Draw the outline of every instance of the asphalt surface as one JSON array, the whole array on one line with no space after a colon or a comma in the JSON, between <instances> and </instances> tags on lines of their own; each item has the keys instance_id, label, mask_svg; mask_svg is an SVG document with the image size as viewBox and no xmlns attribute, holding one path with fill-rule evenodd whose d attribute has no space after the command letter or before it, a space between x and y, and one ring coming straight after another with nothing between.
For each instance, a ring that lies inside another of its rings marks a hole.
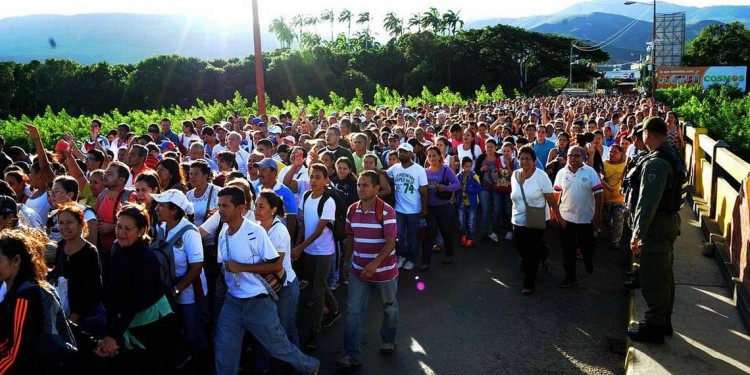
<instances>
[{"instance_id":1,"label":"asphalt surface","mask_svg":"<svg viewBox=\"0 0 750 375\"><path fill-rule=\"evenodd\" d=\"M550 274L540 270L535 293L529 296L522 296L522 275L519 268L519 258L513 242L502 240L497 244L489 240L478 240L470 250L457 245L453 265L441 265L442 254L434 254L431 271L426 272L400 271L398 298L400 314L396 352L387 358L379 353L382 310L379 299L373 294L369 304L363 335L363 366L350 370L337 370L334 362L343 356L343 318L333 326L323 331L317 350L310 354L321 360L320 374L531 374L622 374L626 351L625 332L627 325L627 296L622 287L629 258L626 247L616 252L603 241L597 241L593 274L586 274L582 261L578 261L578 286L568 290L557 288L563 277L562 256L557 229L549 229L544 241L552 247ZM309 311L304 307L309 291L303 290L299 326L302 343L306 339ZM346 286L341 286L335 293L343 310L346 305ZM291 373L274 366L274 374ZM421 282L425 287L420 291L417 286Z\"/></svg>"}]
</instances>

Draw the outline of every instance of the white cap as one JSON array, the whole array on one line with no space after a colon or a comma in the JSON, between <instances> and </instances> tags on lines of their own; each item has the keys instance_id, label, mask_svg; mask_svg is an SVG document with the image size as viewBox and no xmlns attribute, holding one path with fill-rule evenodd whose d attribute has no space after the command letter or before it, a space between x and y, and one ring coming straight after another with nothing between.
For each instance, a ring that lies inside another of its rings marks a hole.
<instances>
[{"instance_id":1,"label":"white cap","mask_svg":"<svg viewBox=\"0 0 750 375\"><path fill-rule=\"evenodd\" d=\"M402 149L409 152L413 152L413 148L411 144L407 143L402 143L398 146L397 150L402 150Z\"/></svg>"},{"instance_id":2,"label":"white cap","mask_svg":"<svg viewBox=\"0 0 750 375\"><path fill-rule=\"evenodd\" d=\"M269 133L276 134L280 134L283 132L281 128L281 127L275 125L273 126L272 126L268 129Z\"/></svg>"},{"instance_id":3,"label":"white cap","mask_svg":"<svg viewBox=\"0 0 750 375\"><path fill-rule=\"evenodd\" d=\"M160 194L151 194L152 199L159 203L172 203L182 209L187 214L193 214L194 212L193 204L189 202L186 196L182 191L175 189L170 189Z\"/></svg>"}]
</instances>

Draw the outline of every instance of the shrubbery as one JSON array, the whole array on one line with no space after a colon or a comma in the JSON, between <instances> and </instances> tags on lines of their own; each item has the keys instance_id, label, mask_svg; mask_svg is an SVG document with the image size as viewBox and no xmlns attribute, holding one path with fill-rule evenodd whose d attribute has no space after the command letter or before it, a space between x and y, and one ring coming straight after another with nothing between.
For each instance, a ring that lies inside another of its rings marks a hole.
<instances>
[{"instance_id":1,"label":"shrubbery","mask_svg":"<svg viewBox=\"0 0 750 375\"><path fill-rule=\"evenodd\" d=\"M696 126L706 128L710 136L715 139L721 139L728 143L734 153L746 160L750 160L750 114L750 96L745 95L735 88L717 86L705 90L698 86L683 86L672 89L658 90L657 99L670 104L675 112Z\"/></svg>"},{"instance_id":2,"label":"shrubbery","mask_svg":"<svg viewBox=\"0 0 750 375\"><path fill-rule=\"evenodd\" d=\"M198 99L196 105L189 108L177 106L159 110L138 110L122 113L116 109L108 113L97 115L103 124L103 132L115 128L120 123L128 123L136 134L145 134L149 123L158 123L161 118L168 117L175 123L185 119L190 119L200 115L204 116L209 124L220 122L236 110L245 115L249 113L257 114L257 100L251 103L237 91L233 99L223 102L206 103ZM24 116L0 121L0 132L5 138L7 147L16 145L29 150L33 144L24 134L24 121L37 126L44 144L50 147L66 133L72 133L75 139L83 139L87 137L92 116L71 116L65 110L55 113L48 106L44 114L31 118ZM295 101L283 101L281 107L268 104L266 112L270 115L285 112L296 114L303 108L310 114L317 114L317 110L324 109L327 115L334 111L352 111L356 107L363 107L367 103L357 88L354 96L350 101L331 91L328 99L312 97L303 98L297 97ZM406 98L408 106L416 106L420 103L454 103L465 104L467 100L459 93L453 92L446 88L435 95L424 87L420 96L414 97L401 95L398 91L376 85L374 99L374 105L383 105L393 108L399 107L401 98ZM475 92L475 98L483 102L502 100L505 96L501 87L497 86L491 93L483 86ZM266 103L272 103L267 95Z\"/></svg>"}]
</instances>

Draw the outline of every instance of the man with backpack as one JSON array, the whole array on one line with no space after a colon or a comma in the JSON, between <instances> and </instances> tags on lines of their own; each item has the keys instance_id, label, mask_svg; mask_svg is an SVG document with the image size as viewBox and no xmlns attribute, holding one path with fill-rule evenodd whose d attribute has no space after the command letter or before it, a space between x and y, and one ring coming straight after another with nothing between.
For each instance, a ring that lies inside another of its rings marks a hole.
<instances>
[{"instance_id":1,"label":"man with backpack","mask_svg":"<svg viewBox=\"0 0 750 375\"><path fill-rule=\"evenodd\" d=\"M309 350L317 349L319 334L323 327L330 327L339 319L341 315L337 301L328 286L327 279L336 247L332 223L336 220L337 204L327 187L330 184L326 167L322 164L317 163L310 166L309 173L309 184L311 191L305 194L299 205L300 225L297 240L297 246L291 250L292 260L297 260L303 251L306 255L306 264L308 272L308 277L312 279L312 293L311 297L313 303L310 335L304 347ZM328 307L329 313L323 318L323 308Z\"/></svg>"},{"instance_id":2,"label":"man with backpack","mask_svg":"<svg viewBox=\"0 0 750 375\"><path fill-rule=\"evenodd\" d=\"M122 162L114 161L108 167L105 171L103 179L103 184L105 188L99 195L96 201L95 211L99 219L98 228L98 247L100 252L103 265L102 269L106 271L109 267L109 252L115 239L115 235L114 230L117 212L124 203L131 202L135 202L136 195L129 189L125 188L130 172L128 166Z\"/></svg>"},{"instance_id":3,"label":"man with backpack","mask_svg":"<svg viewBox=\"0 0 750 375\"><path fill-rule=\"evenodd\" d=\"M383 322L381 330L382 343L380 347L381 354L386 355L393 353L395 349L395 342L398 320L398 304L396 298L398 275L397 261L394 250L396 241L397 230L395 210L376 196L381 186L378 173L374 171L364 171L360 176L357 184L360 200L347 209L346 230L348 238L345 256L345 264L351 264L347 301L347 313L345 319L345 356L336 362L337 367L350 368L361 365L362 323L365 317L367 303L373 288L377 290L383 305Z\"/></svg>"}]
</instances>

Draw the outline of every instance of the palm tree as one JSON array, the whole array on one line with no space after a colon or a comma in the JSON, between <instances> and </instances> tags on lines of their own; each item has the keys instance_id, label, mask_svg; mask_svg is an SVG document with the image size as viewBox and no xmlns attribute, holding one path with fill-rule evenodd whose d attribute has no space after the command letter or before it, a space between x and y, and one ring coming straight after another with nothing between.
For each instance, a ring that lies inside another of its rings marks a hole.
<instances>
[{"instance_id":1,"label":"palm tree","mask_svg":"<svg viewBox=\"0 0 750 375\"><path fill-rule=\"evenodd\" d=\"M311 49L315 47L320 45L321 39L319 35L312 33L308 32L304 32L300 39L300 45L302 48Z\"/></svg>"},{"instance_id":2,"label":"palm tree","mask_svg":"<svg viewBox=\"0 0 750 375\"><path fill-rule=\"evenodd\" d=\"M317 25L319 21L320 20L316 17L312 15L309 15L305 17L304 22L306 26L312 25L313 26L314 34L318 36L317 29Z\"/></svg>"},{"instance_id":3,"label":"palm tree","mask_svg":"<svg viewBox=\"0 0 750 375\"><path fill-rule=\"evenodd\" d=\"M449 10L442 15L442 22L444 30L448 30L452 33L450 34L455 36L457 28L462 30L464 23L463 19L462 21L459 16L460 12L456 12Z\"/></svg>"},{"instance_id":4,"label":"palm tree","mask_svg":"<svg viewBox=\"0 0 750 375\"><path fill-rule=\"evenodd\" d=\"M322 21L329 21L331 25L331 41L332 43L334 39L334 35L333 31L335 19L334 13L332 9L327 9L325 10L324 10L320 17L321 22Z\"/></svg>"},{"instance_id":5,"label":"palm tree","mask_svg":"<svg viewBox=\"0 0 750 375\"><path fill-rule=\"evenodd\" d=\"M302 14L298 14L292 18L292 25L295 27L299 28L299 32L298 34L300 38L303 32L303 28L305 25L305 19L303 15Z\"/></svg>"},{"instance_id":6,"label":"palm tree","mask_svg":"<svg viewBox=\"0 0 750 375\"><path fill-rule=\"evenodd\" d=\"M418 30L418 32L421 32L421 17L419 13L416 13L412 14L408 21L408 28L411 29L411 27L416 26Z\"/></svg>"},{"instance_id":7,"label":"palm tree","mask_svg":"<svg viewBox=\"0 0 750 375\"><path fill-rule=\"evenodd\" d=\"M297 35L293 31L286 22L283 16L279 16L281 17L273 19L269 28L269 32L273 33L276 37L280 44L281 48L290 48L294 40L297 39Z\"/></svg>"},{"instance_id":8,"label":"palm tree","mask_svg":"<svg viewBox=\"0 0 750 375\"><path fill-rule=\"evenodd\" d=\"M363 12L358 14L358 18L356 21L357 24L361 24L366 23L367 25L366 29L367 31L367 35L370 35L370 13L368 12ZM365 39L366 45L365 44L365 49L367 49L367 43L370 39Z\"/></svg>"},{"instance_id":9,"label":"palm tree","mask_svg":"<svg viewBox=\"0 0 750 375\"><path fill-rule=\"evenodd\" d=\"M347 9L343 9L339 15L338 20L339 23L347 23L347 39L348 41L351 37L351 28L352 12Z\"/></svg>"},{"instance_id":10,"label":"palm tree","mask_svg":"<svg viewBox=\"0 0 750 375\"><path fill-rule=\"evenodd\" d=\"M390 12L385 15L384 21L384 28L394 39L398 39L402 35L404 30L403 25L403 20L397 17L394 12Z\"/></svg>"},{"instance_id":11,"label":"palm tree","mask_svg":"<svg viewBox=\"0 0 750 375\"><path fill-rule=\"evenodd\" d=\"M437 34L441 31L442 25L442 21L441 16L437 9L431 6L428 11L424 12L421 17L420 25L424 29L432 28L433 32Z\"/></svg>"}]
</instances>

